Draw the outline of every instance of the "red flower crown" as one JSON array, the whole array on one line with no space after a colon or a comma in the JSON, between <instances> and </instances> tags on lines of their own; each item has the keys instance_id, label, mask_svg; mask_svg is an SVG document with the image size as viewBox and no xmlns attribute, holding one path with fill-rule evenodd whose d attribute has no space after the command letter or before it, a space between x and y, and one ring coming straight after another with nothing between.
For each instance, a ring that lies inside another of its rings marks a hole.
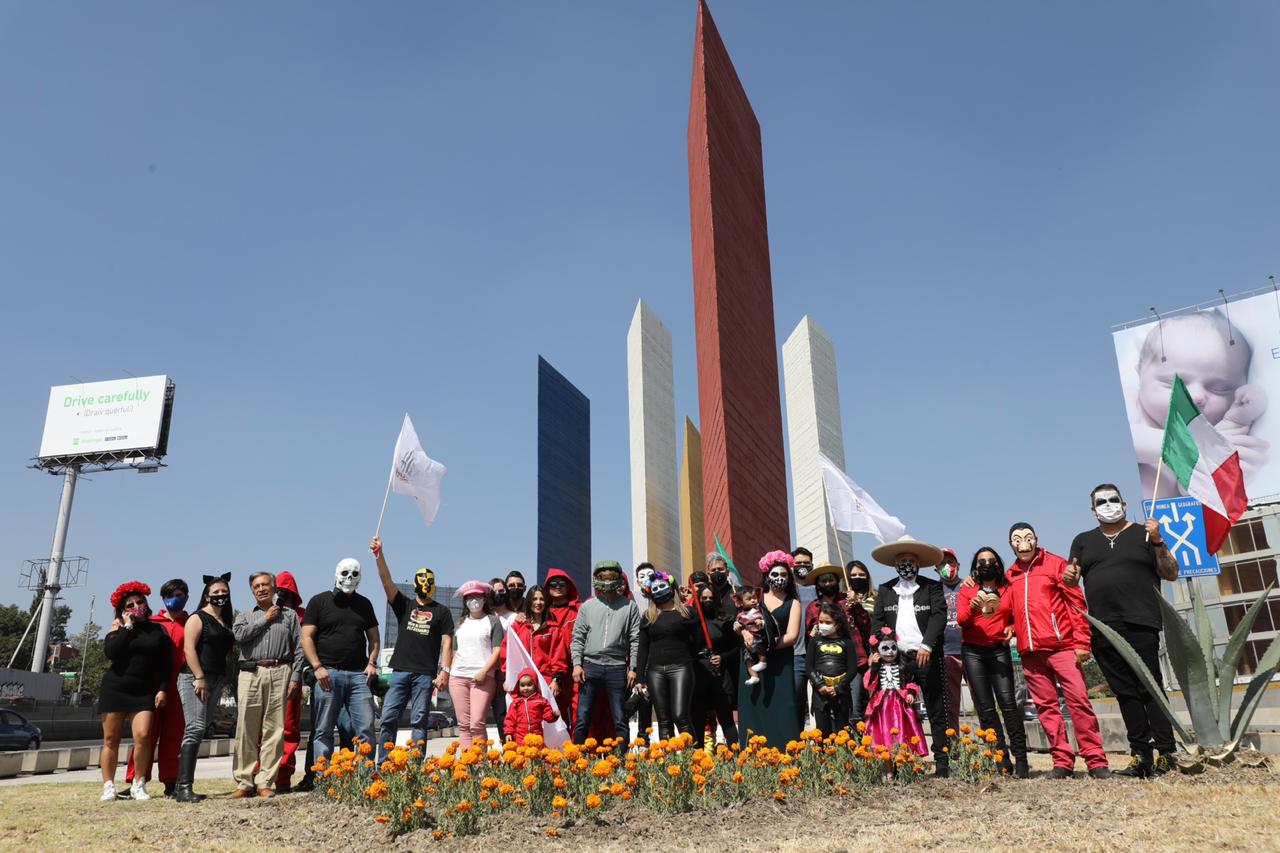
<instances>
[{"instance_id":1,"label":"red flower crown","mask_svg":"<svg viewBox=\"0 0 1280 853\"><path fill-rule=\"evenodd\" d=\"M884 626L876 633L869 638L869 643L874 647L878 646L883 639L893 639L896 643L897 639L895 632L887 626Z\"/></svg>"},{"instance_id":2,"label":"red flower crown","mask_svg":"<svg viewBox=\"0 0 1280 853\"><path fill-rule=\"evenodd\" d=\"M120 585L111 595L110 602L113 608L118 607L120 604L128 595L137 593L143 595L144 597L149 596L152 592L151 588L146 583L138 581L131 581Z\"/></svg>"}]
</instances>

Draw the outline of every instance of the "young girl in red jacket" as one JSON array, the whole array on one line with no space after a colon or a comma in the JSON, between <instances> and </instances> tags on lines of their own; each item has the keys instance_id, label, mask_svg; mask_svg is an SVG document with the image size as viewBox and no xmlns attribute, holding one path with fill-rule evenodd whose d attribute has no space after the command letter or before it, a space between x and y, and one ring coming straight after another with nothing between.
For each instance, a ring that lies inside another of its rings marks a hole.
<instances>
[{"instance_id":1,"label":"young girl in red jacket","mask_svg":"<svg viewBox=\"0 0 1280 853\"><path fill-rule=\"evenodd\" d=\"M521 743L526 735L532 733L541 736L543 732L542 724L552 722L559 716L557 708L546 700L538 691L536 671L532 668L527 667L519 673L515 689L512 691L505 720L504 733L506 740Z\"/></svg>"}]
</instances>

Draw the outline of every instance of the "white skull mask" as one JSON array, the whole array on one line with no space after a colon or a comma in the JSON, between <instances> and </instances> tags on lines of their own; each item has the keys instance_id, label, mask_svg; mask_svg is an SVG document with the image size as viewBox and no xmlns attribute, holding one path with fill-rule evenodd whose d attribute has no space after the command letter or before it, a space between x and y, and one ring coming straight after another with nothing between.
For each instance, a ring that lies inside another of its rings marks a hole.
<instances>
[{"instance_id":1,"label":"white skull mask","mask_svg":"<svg viewBox=\"0 0 1280 853\"><path fill-rule=\"evenodd\" d=\"M1103 523L1117 523L1125 518L1125 506L1121 496L1116 490L1106 489L1097 492L1093 497L1093 510L1096 517Z\"/></svg>"},{"instance_id":2,"label":"white skull mask","mask_svg":"<svg viewBox=\"0 0 1280 853\"><path fill-rule=\"evenodd\" d=\"M342 593L349 595L355 592L359 584L361 572L360 562L352 558L345 558L338 563L335 570L335 589Z\"/></svg>"}]
</instances>

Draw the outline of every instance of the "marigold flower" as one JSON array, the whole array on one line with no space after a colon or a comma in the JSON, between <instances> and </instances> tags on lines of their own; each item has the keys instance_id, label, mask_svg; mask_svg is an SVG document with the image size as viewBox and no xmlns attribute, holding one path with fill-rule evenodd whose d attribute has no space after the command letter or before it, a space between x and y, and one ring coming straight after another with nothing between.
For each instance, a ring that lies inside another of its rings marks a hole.
<instances>
[{"instance_id":1,"label":"marigold flower","mask_svg":"<svg viewBox=\"0 0 1280 853\"><path fill-rule=\"evenodd\" d=\"M386 815L380 815L375 816L375 821L380 824L385 824L390 821L390 817Z\"/></svg>"},{"instance_id":2,"label":"marigold flower","mask_svg":"<svg viewBox=\"0 0 1280 853\"><path fill-rule=\"evenodd\" d=\"M503 796L508 796L516 790L512 785L505 783L499 784L498 793Z\"/></svg>"},{"instance_id":3,"label":"marigold flower","mask_svg":"<svg viewBox=\"0 0 1280 853\"><path fill-rule=\"evenodd\" d=\"M558 829L554 827L546 828L546 835L553 838L558 836Z\"/></svg>"},{"instance_id":4,"label":"marigold flower","mask_svg":"<svg viewBox=\"0 0 1280 853\"><path fill-rule=\"evenodd\" d=\"M526 790L531 790L537 785L537 778L531 774L523 777L522 784Z\"/></svg>"},{"instance_id":5,"label":"marigold flower","mask_svg":"<svg viewBox=\"0 0 1280 853\"><path fill-rule=\"evenodd\" d=\"M373 748L371 744L367 742L363 742L359 744L359 754L363 756L367 755L371 753Z\"/></svg>"},{"instance_id":6,"label":"marigold flower","mask_svg":"<svg viewBox=\"0 0 1280 853\"><path fill-rule=\"evenodd\" d=\"M460 767L453 770L452 779L455 782L462 782L470 780L470 773L465 769Z\"/></svg>"},{"instance_id":7,"label":"marigold flower","mask_svg":"<svg viewBox=\"0 0 1280 853\"><path fill-rule=\"evenodd\" d=\"M454 808L455 812L459 812L461 813L470 811L472 808L472 803L466 799L458 803Z\"/></svg>"},{"instance_id":8,"label":"marigold flower","mask_svg":"<svg viewBox=\"0 0 1280 853\"><path fill-rule=\"evenodd\" d=\"M602 803L601 798L596 794L592 794L587 796L585 803L588 809L594 809L599 808Z\"/></svg>"},{"instance_id":9,"label":"marigold flower","mask_svg":"<svg viewBox=\"0 0 1280 853\"><path fill-rule=\"evenodd\" d=\"M565 797L557 795L552 800L552 807L558 810L566 809L569 803Z\"/></svg>"},{"instance_id":10,"label":"marigold flower","mask_svg":"<svg viewBox=\"0 0 1280 853\"><path fill-rule=\"evenodd\" d=\"M425 802L420 799L416 799L412 805L414 809L421 810L425 810Z\"/></svg>"},{"instance_id":11,"label":"marigold flower","mask_svg":"<svg viewBox=\"0 0 1280 853\"><path fill-rule=\"evenodd\" d=\"M961 724L960 729L961 732L967 734L972 731L971 727L967 724Z\"/></svg>"},{"instance_id":12,"label":"marigold flower","mask_svg":"<svg viewBox=\"0 0 1280 853\"><path fill-rule=\"evenodd\" d=\"M681 768L677 765L667 765L667 771L668 775L674 778L681 776Z\"/></svg>"},{"instance_id":13,"label":"marigold flower","mask_svg":"<svg viewBox=\"0 0 1280 853\"><path fill-rule=\"evenodd\" d=\"M621 795L621 798L625 801L630 801L633 797L629 790L624 790Z\"/></svg>"},{"instance_id":14,"label":"marigold flower","mask_svg":"<svg viewBox=\"0 0 1280 853\"><path fill-rule=\"evenodd\" d=\"M615 796L621 796L627 788L620 783L616 782L609 786L609 793Z\"/></svg>"},{"instance_id":15,"label":"marigold flower","mask_svg":"<svg viewBox=\"0 0 1280 853\"><path fill-rule=\"evenodd\" d=\"M628 774L625 778L625 784L629 786L635 786L637 783L637 777L633 774Z\"/></svg>"},{"instance_id":16,"label":"marigold flower","mask_svg":"<svg viewBox=\"0 0 1280 853\"><path fill-rule=\"evenodd\" d=\"M786 795L783 791L779 790L775 790L773 794L773 798L775 801L782 802L786 800Z\"/></svg>"},{"instance_id":17,"label":"marigold flower","mask_svg":"<svg viewBox=\"0 0 1280 853\"><path fill-rule=\"evenodd\" d=\"M567 783L562 776L556 776L553 781L553 786L557 789L564 789Z\"/></svg>"},{"instance_id":18,"label":"marigold flower","mask_svg":"<svg viewBox=\"0 0 1280 853\"><path fill-rule=\"evenodd\" d=\"M910 745L918 745L920 742L920 737L913 735L910 739Z\"/></svg>"},{"instance_id":19,"label":"marigold flower","mask_svg":"<svg viewBox=\"0 0 1280 853\"><path fill-rule=\"evenodd\" d=\"M601 779L606 778L613 773L613 767L608 761L600 760L595 763L591 769L591 774L596 777Z\"/></svg>"},{"instance_id":20,"label":"marigold flower","mask_svg":"<svg viewBox=\"0 0 1280 853\"><path fill-rule=\"evenodd\" d=\"M744 779L744 775L739 770L732 775L732 781L736 784L741 784Z\"/></svg>"},{"instance_id":21,"label":"marigold flower","mask_svg":"<svg viewBox=\"0 0 1280 853\"><path fill-rule=\"evenodd\" d=\"M946 728L946 737L954 737L957 733L954 728Z\"/></svg>"}]
</instances>

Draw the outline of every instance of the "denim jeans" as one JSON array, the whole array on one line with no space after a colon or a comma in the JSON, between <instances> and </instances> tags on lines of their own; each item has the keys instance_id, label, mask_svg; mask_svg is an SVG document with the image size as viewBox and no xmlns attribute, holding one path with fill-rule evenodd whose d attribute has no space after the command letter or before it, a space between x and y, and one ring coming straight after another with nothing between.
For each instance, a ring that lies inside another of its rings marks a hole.
<instances>
[{"instance_id":1,"label":"denim jeans","mask_svg":"<svg viewBox=\"0 0 1280 853\"><path fill-rule=\"evenodd\" d=\"M392 675L389 687L384 697L377 751L377 760L379 764L384 760L387 751L384 744L396 740L400 715L405 705L410 704L410 723L412 730L411 738L414 742L425 739L428 719L430 698L432 690L432 675L395 671Z\"/></svg>"},{"instance_id":2,"label":"denim jeans","mask_svg":"<svg viewBox=\"0 0 1280 853\"><path fill-rule=\"evenodd\" d=\"M623 709L627 688L627 676L628 668L627 664L603 665L583 662L585 680L580 686L578 708L574 731L574 742L579 744L586 740L597 693L603 691L607 698L615 726L616 736L621 739L621 749L625 749L629 741L629 725Z\"/></svg>"},{"instance_id":3,"label":"denim jeans","mask_svg":"<svg viewBox=\"0 0 1280 853\"><path fill-rule=\"evenodd\" d=\"M313 690L316 717L313 727L316 741L315 758L317 762L323 757L327 760L331 757L334 747L334 728L337 723L340 709L345 709L350 718L354 736L371 743L374 736L374 726L372 697L367 678L363 671L351 671L328 669L332 687L326 691L317 680Z\"/></svg>"},{"instance_id":4,"label":"denim jeans","mask_svg":"<svg viewBox=\"0 0 1280 853\"><path fill-rule=\"evenodd\" d=\"M194 689L194 675L188 671L179 674L177 685L185 722L181 745L185 746L192 743L200 743L205 737L209 716L222 693L223 676L206 677L205 683L208 689L207 699L200 700Z\"/></svg>"}]
</instances>

